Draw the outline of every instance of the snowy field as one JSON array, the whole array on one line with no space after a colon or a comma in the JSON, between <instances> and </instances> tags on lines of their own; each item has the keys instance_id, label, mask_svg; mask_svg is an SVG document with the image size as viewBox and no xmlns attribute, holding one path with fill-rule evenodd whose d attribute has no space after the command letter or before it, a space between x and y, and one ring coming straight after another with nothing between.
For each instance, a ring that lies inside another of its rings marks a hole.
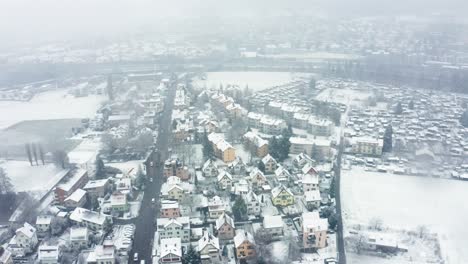
<instances>
[{"instance_id":1,"label":"snowy field","mask_svg":"<svg viewBox=\"0 0 468 264\"><path fill-rule=\"evenodd\" d=\"M49 164L37 166L30 166L30 163L27 161L0 161L0 166L5 170L13 185L16 192L29 191L46 191L50 189L64 176L61 172L65 172L61 168L57 168L54 164Z\"/></svg>"},{"instance_id":2,"label":"snowy field","mask_svg":"<svg viewBox=\"0 0 468 264\"><path fill-rule=\"evenodd\" d=\"M468 263L468 253L466 249L468 233L466 226L468 219L468 204L466 200L468 192L468 182L443 179L418 177L366 171L359 167L353 167L352 170L343 170L341 188L345 227L356 224L368 224L372 218L381 218L384 226L409 230L421 225L427 226L431 232L435 232L439 234L442 252L442 256L450 263ZM358 261L352 263L367 263ZM377 263L388 263L383 261Z\"/></svg>"},{"instance_id":3,"label":"snowy field","mask_svg":"<svg viewBox=\"0 0 468 264\"><path fill-rule=\"evenodd\" d=\"M206 72L206 80L198 79L194 81L194 85L198 87L205 87L209 89L214 88L219 88L221 83L225 89L229 85L236 85L243 89L248 85L249 89L253 91L259 91L271 87L285 84L298 79L307 75L303 74L295 74L287 72Z\"/></svg>"},{"instance_id":4,"label":"snowy field","mask_svg":"<svg viewBox=\"0 0 468 264\"><path fill-rule=\"evenodd\" d=\"M340 103L347 105L362 105L362 102L368 99L371 93L363 90L349 89L326 88L317 95L316 99L322 101Z\"/></svg>"},{"instance_id":5,"label":"snowy field","mask_svg":"<svg viewBox=\"0 0 468 264\"><path fill-rule=\"evenodd\" d=\"M45 92L37 95L29 102L7 101L0 101L0 129L4 129L22 121L29 120L67 119L68 118L83 118L92 117L100 105L105 100L104 96L91 95L86 97L75 97L67 94L67 90L61 89L63 90L57 90Z\"/></svg>"}]
</instances>

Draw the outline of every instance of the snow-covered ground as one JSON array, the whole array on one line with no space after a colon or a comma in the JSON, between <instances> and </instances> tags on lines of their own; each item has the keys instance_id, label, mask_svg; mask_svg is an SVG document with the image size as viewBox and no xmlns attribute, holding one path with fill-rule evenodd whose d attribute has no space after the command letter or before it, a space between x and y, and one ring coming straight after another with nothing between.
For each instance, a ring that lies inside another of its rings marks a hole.
<instances>
[{"instance_id":1,"label":"snow-covered ground","mask_svg":"<svg viewBox=\"0 0 468 264\"><path fill-rule=\"evenodd\" d=\"M100 105L105 100L105 96L90 95L86 97L75 97L68 94L66 89L58 90L45 92L37 95L31 100L29 102L9 101L0 101L0 129L3 129L25 120L42 120L55 119L78 118L83 118L92 117Z\"/></svg>"},{"instance_id":2,"label":"snow-covered ground","mask_svg":"<svg viewBox=\"0 0 468 264\"><path fill-rule=\"evenodd\" d=\"M243 90L247 84L251 91L257 91L262 90L267 88L284 84L301 77L305 74L294 74L287 72L206 72L206 80L197 79L194 83L194 85L199 87L214 88L219 88L221 83L225 89L229 85L237 85Z\"/></svg>"},{"instance_id":3,"label":"snow-covered ground","mask_svg":"<svg viewBox=\"0 0 468 264\"><path fill-rule=\"evenodd\" d=\"M468 203L466 203L466 195L468 191L468 182L434 178L419 177L367 171L360 167L352 167L352 170L343 170L341 188L345 227L360 223L366 225L372 218L380 218L385 226L409 230L421 225L427 226L431 232L439 233L442 255L449 263L468 263L468 252L466 248L468 233L466 226L468 219Z\"/></svg>"},{"instance_id":4,"label":"snow-covered ground","mask_svg":"<svg viewBox=\"0 0 468 264\"><path fill-rule=\"evenodd\" d=\"M367 100L372 93L362 90L352 89L345 89L327 88L322 91L317 95L316 99L322 101L340 103L348 105L362 105L363 101Z\"/></svg>"},{"instance_id":5,"label":"snow-covered ground","mask_svg":"<svg viewBox=\"0 0 468 264\"><path fill-rule=\"evenodd\" d=\"M53 164L49 164L36 166L31 166L28 161L15 161L12 160L8 161L0 161L0 166L5 170L13 185L16 192L29 191L46 191L50 189L57 183L58 183L63 176L65 171L57 167Z\"/></svg>"}]
</instances>

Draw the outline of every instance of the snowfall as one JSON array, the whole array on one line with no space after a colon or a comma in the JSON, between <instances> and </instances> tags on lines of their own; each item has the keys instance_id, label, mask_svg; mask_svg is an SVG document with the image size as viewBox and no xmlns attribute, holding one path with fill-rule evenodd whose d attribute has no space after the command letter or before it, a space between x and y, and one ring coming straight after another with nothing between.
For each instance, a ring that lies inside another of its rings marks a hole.
<instances>
[{"instance_id":1,"label":"snowfall","mask_svg":"<svg viewBox=\"0 0 468 264\"><path fill-rule=\"evenodd\" d=\"M84 97L76 97L69 95L67 89L61 89L40 93L28 102L10 101L0 101L0 130L11 126L19 122L27 120L43 120L56 119L79 118L88 118L93 116L100 105L105 100L105 96L91 95Z\"/></svg>"},{"instance_id":2,"label":"snowfall","mask_svg":"<svg viewBox=\"0 0 468 264\"><path fill-rule=\"evenodd\" d=\"M194 83L194 85L199 87L214 88L218 88L222 84L225 89L229 85L236 85L243 89L248 85L249 89L253 91L258 91L275 86L282 85L298 79L304 77L304 74L294 74L287 72L206 72L206 80L197 79Z\"/></svg>"},{"instance_id":3,"label":"snowfall","mask_svg":"<svg viewBox=\"0 0 468 264\"><path fill-rule=\"evenodd\" d=\"M447 179L429 178L368 171L360 167L354 167L350 170L342 170L341 195L345 228L357 224L368 224L371 219L376 218L381 219L386 227L411 230L420 225L426 225L430 231L438 233L440 240L442 256L448 263L468 263L468 253L466 249L468 233L466 226L468 218L468 203L466 203L466 195L468 191L468 182ZM362 263L354 255L355 263ZM381 261L372 263L389 263Z\"/></svg>"}]
</instances>

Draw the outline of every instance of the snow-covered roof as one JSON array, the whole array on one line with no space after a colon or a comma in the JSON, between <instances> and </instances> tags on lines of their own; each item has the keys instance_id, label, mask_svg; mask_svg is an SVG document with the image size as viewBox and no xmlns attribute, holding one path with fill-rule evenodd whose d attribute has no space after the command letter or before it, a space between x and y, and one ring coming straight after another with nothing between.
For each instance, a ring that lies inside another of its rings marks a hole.
<instances>
[{"instance_id":1,"label":"snow-covered roof","mask_svg":"<svg viewBox=\"0 0 468 264\"><path fill-rule=\"evenodd\" d=\"M318 173L316 169L309 164L307 164L301 169L303 170L301 170L303 174L316 174Z\"/></svg>"},{"instance_id":2,"label":"snow-covered roof","mask_svg":"<svg viewBox=\"0 0 468 264\"><path fill-rule=\"evenodd\" d=\"M312 229L316 232L319 231L327 231L328 229L328 220L325 218L320 218L319 213L316 211L312 212L304 212L302 215L302 224L303 230L307 230Z\"/></svg>"},{"instance_id":3,"label":"snow-covered roof","mask_svg":"<svg viewBox=\"0 0 468 264\"><path fill-rule=\"evenodd\" d=\"M292 196L293 196L292 192L289 189L282 185L280 185L272 189L271 193L273 198L277 197L280 193L284 191L288 193Z\"/></svg>"},{"instance_id":4,"label":"snow-covered roof","mask_svg":"<svg viewBox=\"0 0 468 264\"><path fill-rule=\"evenodd\" d=\"M85 190L81 189L77 189L69 196L65 199L65 202L70 201L75 202L79 202L85 196L87 192Z\"/></svg>"},{"instance_id":5,"label":"snow-covered roof","mask_svg":"<svg viewBox=\"0 0 468 264\"><path fill-rule=\"evenodd\" d=\"M39 215L36 220L36 225L50 225L51 222L53 217L49 215Z\"/></svg>"},{"instance_id":6,"label":"snow-covered roof","mask_svg":"<svg viewBox=\"0 0 468 264\"><path fill-rule=\"evenodd\" d=\"M75 227L71 227L70 232L70 239L71 241L78 240L88 240L88 237L89 233L87 227L77 227L73 226Z\"/></svg>"},{"instance_id":7,"label":"snow-covered roof","mask_svg":"<svg viewBox=\"0 0 468 264\"><path fill-rule=\"evenodd\" d=\"M311 191L306 191L304 194L304 198L306 202L320 201L321 199L320 191L318 190L313 190Z\"/></svg>"},{"instance_id":8,"label":"snow-covered roof","mask_svg":"<svg viewBox=\"0 0 468 264\"><path fill-rule=\"evenodd\" d=\"M317 175L305 174L303 174L302 177L302 183L305 184L315 184L315 185L319 184L319 179Z\"/></svg>"},{"instance_id":9,"label":"snow-covered roof","mask_svg":"<svg viewBox=\"0 0 468 264\"><path fill-rule=\"evenodd\" d=\"M213 235L206 231L205 231L203 236L202 237L198 242L198 250L201 251L206 247L209 245L210 245L218 250L220 249L219 243L219 239Z\"/></svg>"},{"instance_id":10,"label":"snow-covered roof","mask_svg":"<svg viewBox=\"0 0 468 264\"><path fill-rule=\"evenodd\" d=\"M190 228L190 217L179 217L175 218L158 218L157 221L158 229L165 228L172 224L174 224L180 226L188 225L188 228Z\"/></svg>"},{"instance_id":11,"label":"snow-covered roof","mask_svg":"<svg viewBox=\"0 0 468 264\"><path fill-rule=\"evenodd\" d=\"M207 170L211 167L217 168L217 166L215 162L214 162L210 159L208 159L204 164L202 168L202 171L206 171Z\"/></svg>"},{"instance_id":12,"label":"snow-covered roof","mask_svg":"<svg viewBox=\"0 0 468 264\"><path fill-rule=\"evenodd\" d=\"M85 221L100 225L103 225L106 220L109 216L98 212L88 210L88 209L77 207L70 215L70 219L77 222L81 223L81 222Z\"/></svg>"},{"instance_id":13,"label":"snow-covered roof","mask_svg":"<svg viewBox=\"0 0 468 264\"><path fill-rule=\"evenodd\" d=\"M234 244L236 248L240 246L242 243L247 242L253 244L255 244L255 241L253 235L248 232L244 230L240 229L235 233L237 233L235 237L234 238Z\"/></svg>"},{"instance_id":14,"label":"snow-covered roof","mask_svg":"<svg viewBox=\"0 0 468 264\"><path fill-rule=\"evenodd\" d=\"M262 162L265 164L266 164L271 161L272 161L276 164L277 163L275 159L269 154L266 155L266 156L262 158Z\"/></svg>"},{"instance_id":15,"label":"snow-covered roof","mask_svg":"<svg viewBox=\"0 0 468 264\"><path fill-rule=\"evenodd\" d=\"M161 209L165 210L166 209L174 209L179 208L179 203L175 201L163 200L161 203Z\"/></svg>"},{"instance_id":16,"label":"snow-covered roof","mask_svg":"<svg viewBox=\"0 0 468 264\"><path fill-rule=\"evenodd\" d=\"M59 246L55 245L56 246L40 245L38 249L38 260L41 261L47 262L53 259L56 260L58 260L59 254Z\"/></svg>"},{"instance_id":17,"label":"snow-covered roof","mask_svg":"<svg viewBox=\"0 0 468 264\"><path fill-rule=\"evenodd\" d=\"M218 174L217 179L219 181L220 181L224 178L226 177L230 180L232 181L232 175L228 172L224 170L223 170Z\"/></svg>"},{"instance_id":18,"label":"snow-covered roof","mask_svg":"<svg viewBox=\"0 0 468 264\"><path fill-rule=\"evenodd\" d=\"M161 239L160 242L160 253L161 251L160 257L163 258L168 255L171 254L175 255L179 257L182 257L181 238L167 238L165 239Z\"/></svg>"},{"instance_id":19,"label":"snow-covered roof","mask_svg":"<svg viewBox=\"0 0 468 264\"><path fill-rule=\"evenodd\" d=\"M20 233L29 238L31 238L35 235L36 231L36 228L29 224L30 223L25 222L22 227L16 230L16 234Z\"/></svg>"},{"instance_id":20,"label":"snow-covered roof","mask_svg":"<svg viewBox=\"0 0 468 264\"><path fill-rule=\"evenodd\" d=\"M88 182L83 188L84 189L92 189L104 187L109 181L109 179L101 179L97 180L93 180L89 181Z\"/></svg>"},{"instance_id":21,"label":"snow-covered roof","mask_svg":"<svg viewBox=\"0 0 468 264\"><path fill-rule=\"evenodd\" d=\"M263 220L263 226L265 229L274 228L278 228L283 227L283 221L281 216L280 215L276 215L274 216L265 216Z\"/></svg>"},{"instance_id":22,"label":"snow-covered roof","mask_svg":"<svg viewBox=\"0 0 468 264\"><path fill-rule=\"evenodd\" d=\"M85 175L87 172L86 170L80 169L76 171L75 171L72 177L68 179L65 183L60 183L57 187L67 192L71 190L73 186L79 182Z\"/></svg>"},{"instance_id":23,"label":"snow-covered roof","mask_svg":"<svg viewBox=\"0 0 468 264\"><path fill-rule=\"evenodd\" d=\"M233 218L232 218L228 215L224 213L216 220L216 229L219 230L225 223L229 225L233 228L235 227Z\"/></svg>"}]
</instances>

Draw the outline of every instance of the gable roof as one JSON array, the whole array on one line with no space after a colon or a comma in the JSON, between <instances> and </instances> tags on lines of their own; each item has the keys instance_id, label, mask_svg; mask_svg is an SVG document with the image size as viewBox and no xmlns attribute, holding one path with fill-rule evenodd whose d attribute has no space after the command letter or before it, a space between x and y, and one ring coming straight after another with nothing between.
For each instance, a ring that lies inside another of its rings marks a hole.
<instances>
[{"instance_id":1,"label":"gable roof","mask_svg":"<svg viewBox=\"0 0 468 264\"><path fill-rule=\"evenodd\" d=\"M262 162L265 164L266 164L270 161L272 161L276 164L277 163L275 159L269 154L266 155L266 156L262 158Z\"/></svg>"},{"instance_id":2,"label":"gable roof","mask_svg":"<svg viewBox=\"0 0 468 264\"><path fill-rule=\"evenodd\" d=\"M167 238L165 239L161 239L160 242L160 249L161 255L160 253L161 258L162 258L170 254L177 255L175 256L182 257L181 240L180 238Z\"/></svg>"},{"instance_id":3,"label":"gable roof","mask_svg":"<svg viewBox=\"0 0 468 264\"><path fill-rule=\"evenodd\" d=\"M230 216L225 213L223 213L216 221L216 230L219 230L224 224L228 224L229 225L233 228L235 228L234 221Z\"/></svg>"},{"instance_id":4,"label":"gable roof","mask_svg":"<svg viewBox=\"0 0 468 264\"><path fill-rule=\"evenodd\" d=\"M223 170L218 174L217 179L219 181L220 181L224 178L226 177L231 180L232 180L232 175L228 172L224 170Z\"/></svg>"},{"instance_id":5,"label":"gable roof","mask_svg":"<svg viewBox=\"0 0 468 264\"><path fill-rule=\"evenodd\" d=\"M36 228L29 224L30 223L25 222L23 226L23 227L20 228L16 230L16 234L21 233L25 236L29 238L31 238L35 235L36 231Z\"/></svg>"},{"instance_id":6,"label":"gable roof","mask_svg":"<svg viewBox=\"0 0 468 264\"><path fill-rule=\"evenodd\" d=\"M234 238L234 243L236 248L238 247L246 241L252 244L255 244L255 241L253 235L248 232L244 230L240 229L237 232L236 236Z\"/></svg>"},{"instance_id":7,"label":"gable roof","mask_svg":"<svg viewBox=\"0 0 468 264\"><path fill-rule=\"evenodd\" d=\"M302 169L302 173L307 174L318 174L317 170L313 168L310 164L306 164Z\"/></svg>"},{"instance_id":8,"label":"gable roof","mask_svg":"<svg viewBox=\"0 0 468 264\"><path fill-rule=\"evenodd\" d=\"M273 189L272 188L271 194L272 192L272 198L275 198L276 197L283 192L283 191L288 193L289 195L293 196L292 192L289 189L282 185L280 185L278 186Z\"/></svg>"},{"instance_id":9,"label":"gable roof","mask_svg":"<svg viewBox=\"0 0 468 264\"><path fill-rule=\"evenodd\" d=\"M198 250L201 251L206 247L209 245L210 245L218 250L220 249L219 243L219 239L213 235L206 231L205 231L203 236L202 237L198 242Z\"/></svg>"}]
</instances>

